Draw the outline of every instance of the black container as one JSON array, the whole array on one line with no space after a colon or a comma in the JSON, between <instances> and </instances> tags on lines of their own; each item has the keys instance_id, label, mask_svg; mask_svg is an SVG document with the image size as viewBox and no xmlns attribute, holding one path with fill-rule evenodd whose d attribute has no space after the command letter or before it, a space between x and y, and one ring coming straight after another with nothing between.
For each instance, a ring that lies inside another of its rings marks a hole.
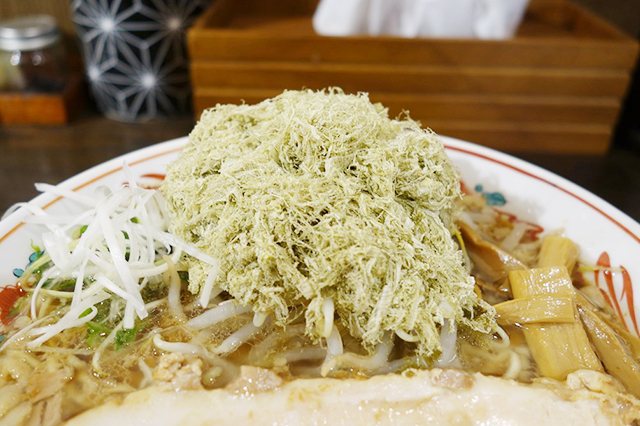
<instances>
[{"instance_id":1,"label":"black container","mask_svg":"<svg viewBox=\"0 0 640 426\"><path fill-rule=\"evenodd\" d=\"M615 144L624 147L631 148L640 153L640 54L637 59L635 68L629 90L623 106L619 122L615 134ZM636 37L640 40L640 34Z\"/></svg>"},{"instance_id":2,"label":"black container","mask_svg":"<svg viewBox=\"0 0 640 426\"><path fill-rule=\"evenodd\" d=\"M123 121L144 120L164 115L186 113L190 107L190 86L185 38L186 30L212 0L175 1L171 0L110 0L98 2L86 0L75 0L71 2L72 18L81 41L86 73L88 77L92 93L99 108L107 117Z\"/></svg>"}]
</instances>

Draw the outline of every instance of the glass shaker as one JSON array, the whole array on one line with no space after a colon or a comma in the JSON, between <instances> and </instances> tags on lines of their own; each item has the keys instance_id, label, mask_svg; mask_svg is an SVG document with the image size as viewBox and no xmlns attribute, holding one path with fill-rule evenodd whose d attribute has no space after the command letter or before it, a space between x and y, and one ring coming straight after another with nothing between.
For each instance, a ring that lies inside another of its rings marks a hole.
<instances>
[{"instance_id":1,"label":"glass shaker","mask_svg":"<svg viewBox=\"0 0 640 426\"><path fill-rule=\"evenodd\" d=\"M33 15L0 21L0 91L49 93L62 91L66 81L67 69L66 56L57 23L53 17L46 15Z\"/></svg>"}]
</instances>

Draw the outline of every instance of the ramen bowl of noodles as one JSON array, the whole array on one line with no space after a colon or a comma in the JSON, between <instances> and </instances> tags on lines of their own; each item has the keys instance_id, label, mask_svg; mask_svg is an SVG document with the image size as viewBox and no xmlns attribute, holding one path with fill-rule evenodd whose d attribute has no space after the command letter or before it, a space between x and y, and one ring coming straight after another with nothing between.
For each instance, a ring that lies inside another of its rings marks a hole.
<instances>
[{"instance_id":1,"label":"ramen bowl of noodles","mask_svg":"<svg viewBox=\"0 0 640 426\"><path fill-rule=\"evenodd\" d=\"M193 142L211 137L208 131L151 146L108 161L55 186L39 184L42 195L22 205L0 222L0 320L0 420L16 424L136 424L154 421L164 424L414 424L419 422L481 424L626 424L640 418L640 344L634 295L640 281L640 225L608 203L557 175L505 154L467 142L420 132L404 120L387 142L403 160L391 160L375 146L348 145L371 135L371 127L358 128L362 136L342 139L331 151L305 145L291 136L276 149L251 139L256 121L275 120L265 105L263 110L225 110L219 124L203 123L216 130L236 120L249 151L230 153L236 138L211 150ZM294 133L302 140L327 130L314 117ZM305 180L312 171L322 180ZM324 161L306 163L304 155ZM370 110L388 120L381 109ZM207 164L202 170L189 161ZM349 222L360 213L363 221Z\"/></svg>"}]
</instances>

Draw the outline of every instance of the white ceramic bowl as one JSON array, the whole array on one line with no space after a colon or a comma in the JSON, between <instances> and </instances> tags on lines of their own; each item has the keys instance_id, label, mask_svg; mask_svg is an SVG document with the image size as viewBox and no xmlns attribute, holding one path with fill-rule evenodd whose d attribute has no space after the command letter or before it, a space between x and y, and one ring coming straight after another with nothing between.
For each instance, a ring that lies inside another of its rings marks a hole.
<instances>
[{"instance_id":1,"label":"white ceramic bowl","mask_svg":"<svg viewBox=\"0 0 640 426\"><path fill-rule=\"evenodd\" d=\"M585 278L595 280L632 332L639 334L635 313L640 307L640 301L634 301L634 292L640 290L640 225L632 219L605 201L567 180L536 166L497 151L459 140L443 137L449 156L461 171L464 184L471 188L481 187L482 192L500 204L499 209L515 215L520 219L536 223L548 231L562 229L565 235L577 242L581 249L581 259L594 264L608 257L611 266L623 268L628 274L616 272L608 276L602 274L587 274ZM181 148L187 141L186 137L151 146L105 162L61 183L60 187L89 194L101 185L118 187L126 181L121 165L126 161L139 181L157 182L165 172L166 165L177 157ZM42 228L35 225L23 225L22 220L30 213L21 208L0 223L0 286L15 283L14 269L24 268L32 251L31 242L38 243ZM33 199L30 203L57 213L77 211L78 207L72 202L44 194Z\"/></svg>"}]
</instances>

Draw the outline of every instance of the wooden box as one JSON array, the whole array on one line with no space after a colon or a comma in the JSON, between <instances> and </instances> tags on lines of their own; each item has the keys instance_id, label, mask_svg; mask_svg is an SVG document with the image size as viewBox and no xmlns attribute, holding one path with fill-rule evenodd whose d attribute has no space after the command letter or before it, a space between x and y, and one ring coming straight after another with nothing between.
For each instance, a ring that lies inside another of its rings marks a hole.
<instances>
[{"instance_id":1,"label":"wooden box","mask_svg":"<svg viewBox=\"0 0 640 426\"><path fill-rule=\"evenodd\" d=\"M326 37L315 34L310 22L317 0L217 0L188 33L196 114L218 103L256 102L276 95L285 89L341 87L347 92L367 91L372 99L388 106L392 117L407 109L413 118L440 134L457 137L507 151L601 153L608 148L638 51L638 43L596 16L565 0L532 0L516 38L500 41L444 39L412 39L362 36Z\"/></svg>"},{"instance_id":2,"label":"wooden box","mask_svg":"<svg viewBox=\"0 0 640 426\"><path fill-rule=\"evenodd\" d=\"M0 125L60 125L68 123L77 113L81 107L82 103L83 80L81 74L73 74L64 88L60 93L31 93L9 92L0 92Z\"/></svg>"}]
</instances>

